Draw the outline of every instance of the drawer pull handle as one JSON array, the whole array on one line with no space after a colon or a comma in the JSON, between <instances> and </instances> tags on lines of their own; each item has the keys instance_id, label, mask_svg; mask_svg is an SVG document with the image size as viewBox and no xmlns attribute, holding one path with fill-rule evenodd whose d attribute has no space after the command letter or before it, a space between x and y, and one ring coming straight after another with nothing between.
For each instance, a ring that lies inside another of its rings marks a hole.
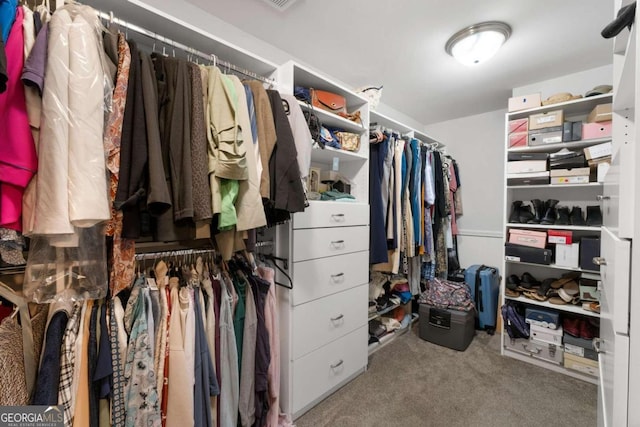
<instances>
[{"instance_id":1,"label":"drawer pull handle","mask_svg":"<svg viewBox=\"0 0 640 427\"><path fill-rule=\"evenodd\" d=\"M342 359L340 359L340 361L335 364L331 365L330 364L331 369L335 369L339 367L344 363Z\"/></svg>"},{"instance_id":2,"label":"drawer pull handle","mask_svg":"<svg viewBox=\"0 0 640 427\"><path fill-rule=\"evenodd\" d=\"M344 246L345 241L343 240L338 240L336 241L331 241L331 245L333 246L337 246L339 245Z\"/></svg>"},{"instance_id":3,"label":"drawer pull handle","mask_svg":"<svg viewBox=\"0 0 640 427\"><path fill-rule=\"evenodd\" d=\"M341 314L336 317L332 318L331 319L332 322L335 322L339 320L343 319L344 315L342 314Z\"/></svg>"},{"instance_id":4,"label":"drawer pull handle","mask_svg":"<svg viewBox=\"0 0 640 427\"><path fill-rule=\"evenodd\" d=\"M602 257L593 257L592 261L595 265L602 266L607 265L606 259Z\"/></svg>"},{"instance_id":5,"label":"drawer pull handle","mask_svg":"<svg viewBox=\"0 0 640 427\"><path fill-rule=\"evenodd\" d=\"M605 351L601 349L601 347L604 341L600 338L596 337L597 338L593 338L592 344L594 349L595 349L596 353L601 354L607 353Z\"/></svg>"},{"instance_id":6,"label":"drawer pull handle","mask_svg":"<svg viewBox=\"0 0 640 427\"><path fill-rule=\"evenodd\" d=\"M343 220L345 216L345 214L340 213L338 214L331 214L331 218L337 220Z\"/></svg>"},{"instance_id":7,"label":"drawer pull handle","mask_svg":"<svg viewBox=\"0 0 640 427\"><path fill-rule=\"evenodd\" d=\"M344 273L342 272L340 273L331 275L331 278L334 279L339 278L344 276Z\"/></svg>"},{"instance_id":8,"label":"drawer pull handle","mask_svg":"<svg viewBox=\"0 0 640 427\"><path fill-rule=\"evenodd\" d=\"M596 198L598 201L609 200L612 198L609 196L601 195L597 195Z\"/></svg>"}]
</instances>

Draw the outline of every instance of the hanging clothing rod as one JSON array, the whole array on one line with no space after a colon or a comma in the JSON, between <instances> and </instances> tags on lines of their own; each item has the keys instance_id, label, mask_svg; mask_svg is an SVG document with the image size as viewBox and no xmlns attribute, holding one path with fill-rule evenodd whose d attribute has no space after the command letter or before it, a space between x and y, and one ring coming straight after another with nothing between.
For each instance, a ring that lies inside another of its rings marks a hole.
<instances>
[{"instance_id":1,"label":"hanging clothing rod","mask_svg":"<svg viewBox=\"0 0 640 427\"><path fill-rule=\"evenodd\" d=\"M179 250L159 252L140 253L135 255L135 259L139 261L142 260L149 260L168 257L176 257L189 255L212 254L216 253L216 250L212 249L202 249L198 250L194 249L186 249L184 250Z\"/></svg>"},{"instance_id":2,"label":"hanging clothing rod","mask_svg":"<svg viewBox=\"0 0 640 427\"><path fill-rule=\"evenodd\" d=\"M192 55L198 56L206 60L213 62L213 65L220 65L225 68L252 78L275 87L277 83L275 79L268 78L251 71L244 69L224 60L220 60L215 54L202 52L183 44L167 38L137 25L128 22L116 17L111 13L107 13L102 11L97 11L100 18L121 26L156 40L164 44L183 51Z\"/></svg>"}]
</instances>

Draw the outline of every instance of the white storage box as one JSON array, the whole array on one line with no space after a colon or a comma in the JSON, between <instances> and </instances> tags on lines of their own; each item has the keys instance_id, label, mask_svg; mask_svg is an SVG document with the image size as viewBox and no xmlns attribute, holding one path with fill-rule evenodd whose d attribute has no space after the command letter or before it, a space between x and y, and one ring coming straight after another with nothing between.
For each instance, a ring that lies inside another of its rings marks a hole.
<instances>
[{"instance_id":1,"label":"white storage box","mask_svg":"<svg viewBox=\"0 0 640 427\"><path fill-rule=\"evenodd\" d=\"M562 344L563 330L562 325L557 329L551 329L534 324L530 324L530 335L531 339L538 341L556 345L560 346Z\"/></svg>"},{"instance_id":2,"label":"white storage box","mask_svg":"<svg viewBox=\"0 0 640 427\"><path fill-rule=\"evenodd\" d=\"M559 266L575 268L579 268L579 243L574 243L570 244L556 244L555 259L555 264Z\"/></svg>"}]
</instances>

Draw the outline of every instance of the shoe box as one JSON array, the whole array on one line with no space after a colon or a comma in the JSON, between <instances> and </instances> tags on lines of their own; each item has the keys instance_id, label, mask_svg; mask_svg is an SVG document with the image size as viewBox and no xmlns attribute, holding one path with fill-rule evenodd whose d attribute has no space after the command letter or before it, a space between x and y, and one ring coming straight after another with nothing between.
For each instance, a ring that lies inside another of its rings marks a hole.
<instances>
[{"instance_id":1,"label":"shoe box","mask_svg":"<svg viewBox=\"0 0 640 427\"><path fill-rule=\"evenodd\" d=\"M560 365L562 364L564 351L563 350L562 345L553 344L532 339L521 338L513 339L505 336L505 345L507 349L539 359L554 363Z\"/></svg>"},{"instance_id":2,"label":"shoe box","mask_svg":"<svg viewBox=\"0 0 640 427\"><path fill-rule=\"evenodd\" d=\"M612 133L612 121L607 122L589 123L585 123L584 122L582 132L584 140L592 139L596 139L600 138L611 137Z\"/></svg>"},{"instance_id":3,"label":"shoe box","mask_svg":"<svg viewBox=\"0 0 640 427\"><path fill-rule=\"evenodd\" d=\"M562 140L562 130L564 118L563 110L553 110L555 111L544 112L546 113L534 114L529 116L529 131L551 128L556 127L560 127L560 143Z\"/></svg>"},{"instance_id":4,"label":"shoe box","mask_svg":"<svg viewBox=\"0 0 640 427\"><path fill-rule=\"evenodd\" d=\"M550 127L529 132L528 139L528 146L536 146L548 144L559 143L563 141L563 125Z\"/></svg>"},{"instance_id":5,"label":"shoe box","mask_svg":"<svg viewBox=\"0 0 640 427\"><path fill-rule=\"evenodd\" d=\"M555 253L555 264L558 266L574 268L579 268L580 243L572 243L570 244L556 244Z\"/></svg>"},{"instance_id":6,"label":"shoe box","mask_svg":"<svg viewBox=\"0 0 640 427\"><path fill-rule=\"evenodd\" d=\"M509 243L527 246L537 248L545 248L546 242L547 234L544 232L530 230L518 229L509 229Z\"/></svg>"},{"instance_id":7,"label":"shoe box","mask_svg":"<svg viewBox=\"0 0 640 427\"><path fill-rule=\"evenodd\" d=\"M564 353L564 367L585 374L598 378L599 374L599 370L598 361L579 356L569 353L566 350Z\"/></svg>"},{"instance_id":8,"label":"shoe box","mask_svg":"<svg viewBox=\"0 0 640 427\"><path fill-rule=\"evenodd\" d=\"M565 333L563 337L565 352L572 355L596 361L598 360L598 355L593 346L593 340L573 336L567 333Z\"/></svg>"},{"instance_id":9,"label":"shoe box","mask_svg":"<svg viewBox=\"0 0 640 427\"><path fill-rule=\"evenodd\" d=\"M571 244L573 237L573 232L569 230L547 230L548 240L548 244Z\"/></svg>"},{"instance_id":10,"label":"shoe box","mask_svg":"<svg viewBox=\"0 0 640 427\"><path fill-rule=\"evenodd\" d=\"M548 310L543 308L533 307L526 307L525 312L525 321L531 325L535 325L546 328L556 330L560 325L560 317L557 311Z\"/></svg>"},{"instance_id":11,"label":"shoe box","mask_svg":"<svg viewBox=\"0 0 640 427\"><path fill-rule=\"evenodd\" d=\"M606 104L600 104L595 106L590 113L587 118L587 123L607 122L612 120L612 103L608 103Z\"/></svg>"},{"instance_id":12,"label":"shoe box","mask_svg":"<svg viewBox=\"0 0 640 427\"><path fill-rule=\"evenodd\" d=\"M528 135L528 117L523 119L517 119L509 121L509 148L519 147L523 147L527 145Z\"/></svg>"},{"instance_id":13,"label":"shoe box","mask_svg":"<svg viewBox=\"0 0 640 427\"><path fill-rule=\"evenodd\" d=\"M563 329L561 325L558 329L552 329L536 324L530 324L530 338L537 341L556 345L561 346L563 341Z\"/></svg>"},{"instance_id":14,"label":"shoe box","mask_svg":"<svg viewBox=\"0 0 640 427\"><path fill-rule=\"evenodd\" d=\"M593 263L593 258L600 256L600 237L581 237L580 254L579 258L580 262L580 268L585 270L596 271L600 271L600 266Z\"/></svg>"},{"instance_id":15,"label":"shoe box","mask_svg":"<svg viewBox=\"0 0 640 427\"><path fill-rule=\"evenodd\" d=\"M552 252L550 249L542 248L538 248L516 244L510 243L505 243L505 259L508 261L525 262L550 265L552 261Z\"/></svg>"},{"instance_id":16,"label":"shoe box","mask_svg":"<svg viewBox=\"0 0 640 427\"><path fill-rule=\"evenodd\" d=\"M419 311L419 335L421 339L449 348L460 351L465 351L473 339L475 332L475 314L473 310L467 312L447 309L440 309L427 304L420 304Z\"/></svg>"},{"instance_id":17,"label":"shoe box","mask_svg":"<svg viewBox=\"0 0 640 427\"><path fill-rule=\"evenodd\" d=\"M541 93L533 93L535 94L516 96L509 98L508 103L508 111L511 112L519 111L534 108L541 107Z\"/></svg>"}]
</instances>

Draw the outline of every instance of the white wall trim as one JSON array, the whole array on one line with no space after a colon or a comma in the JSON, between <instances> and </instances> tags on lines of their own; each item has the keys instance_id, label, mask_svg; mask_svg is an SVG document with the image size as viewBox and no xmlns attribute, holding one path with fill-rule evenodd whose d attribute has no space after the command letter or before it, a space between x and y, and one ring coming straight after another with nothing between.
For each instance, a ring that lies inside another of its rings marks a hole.
<instances>
[{"instance_id":1,"label":"white wall trim","mask_svg":"<svg viewBox=\"0 0 640 427\"><path fill-rule=\"evenodd\" d=\"M458 229L458 235L461 236L479 237L496 238L503 239L503 233L491 230L482 230L462 229Z\"/></svg>"}]
</instances>

